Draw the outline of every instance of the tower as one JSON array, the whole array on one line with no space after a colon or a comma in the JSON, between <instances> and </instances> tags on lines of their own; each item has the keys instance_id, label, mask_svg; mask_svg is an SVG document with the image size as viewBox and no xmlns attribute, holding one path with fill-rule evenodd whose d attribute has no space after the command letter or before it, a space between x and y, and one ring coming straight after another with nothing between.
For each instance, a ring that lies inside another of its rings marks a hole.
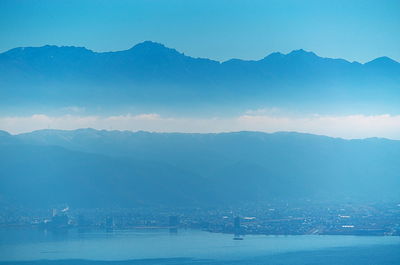
<instances>
[{"instance_id":1,"label":"tower","mask_svg":"<svg viewBox=\"0 0 400 265\"><path fill-rule=\"evenodd\" d=\"M169 216L169 232L173 234L177 233L178 229L179 221L178 216Z\"/></svg>"},{"instance_id":2,"label":"tower","mask_svg":"<svg viewBox=\"0 0 400 265\"><path fill-rule=\"evenodd\" d=\"M238 216L234 218L233 229L234 234L234 238L232 239L237 240L243 240L243 238L241 236L241 231L240 220L240 216L239 218Z\"/></svg>"}]
</instances>

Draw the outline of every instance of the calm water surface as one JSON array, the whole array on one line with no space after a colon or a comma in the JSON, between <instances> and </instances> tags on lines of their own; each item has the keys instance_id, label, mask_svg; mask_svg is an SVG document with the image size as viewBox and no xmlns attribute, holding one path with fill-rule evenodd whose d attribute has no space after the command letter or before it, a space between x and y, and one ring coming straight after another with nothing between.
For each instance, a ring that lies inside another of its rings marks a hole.
<instances>
[{"instance_id":1,"label":"calm water surface","mask_svg":"<svg viewBox=\"0 0 400 265\"><path fill-rule=\"evenodd\" d=\"M56 233L48 231L33 229L0 229L0 261L47 260L75 259L98 260L128 260L143 259L176 258L180 257L197 259L234 260L289 253L317 251L322 251L341 248L350 249L363 247L370 250L377 248L387 247L400 250L400 237L324 236L309 235L299 236L277 236L249 235L240 241L232 240L232 235L206 232L197 230L180 230L176 233L171 233L167 230L119 230L108 232L100 230L81 232L74 230Z\"/></svg>"}]
</instances>

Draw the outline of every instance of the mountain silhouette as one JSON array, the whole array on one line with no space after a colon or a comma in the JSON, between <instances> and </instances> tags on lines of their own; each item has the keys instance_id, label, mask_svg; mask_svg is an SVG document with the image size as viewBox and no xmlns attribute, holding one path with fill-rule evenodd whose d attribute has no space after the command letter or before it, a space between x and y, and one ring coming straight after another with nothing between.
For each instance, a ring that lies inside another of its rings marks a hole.
<instances>
[{"instance_id":1,"label":"mountain silhouette","mask_svg":"<svg viewBox=\"0 0 400 265\"><path fill-rule=\"evenodd\" d=\"M240 101L255 105L262 104L302 105L309 106L321 104L382 105L395 108L400 98L400 63L386 57L381 57L364 64L339 59L323 58L312 52L297 49L287 54L273 53L260 60L253 61L234 59L223 62L200 58L194 58L154 42L146 41L124 51L97 53L82 47L52 46L16 48L0 54L0 96L5 99L3 106L21 106L46 104L50 106L90 105L103 106L144 105L167 106L177 109L180 105L207 104L236 106Z\"/></svg>"},{"instance_id":2,"label":"mountain silhouette","mask_svg":"<svg viewBox=\"0 0 400 265\"><path fill-rule=\"evenodd\" d=\"M294 200L303 199L344 201L399 200L398 188L400 184L400 141L373 138L360 140L347 140L307 134L284 132L271 134L255 132L245 132L210 134L160 133L117 131L101 131L90 129L81 129L72 131L44 130L18 135L0 134L0 203L12 203L42 207L65 203L75 207L101 207L116 206L127 207L141 205L185 205L236 204L240 202L250 202L276 200Z\"/></svg>"}]
</instances>

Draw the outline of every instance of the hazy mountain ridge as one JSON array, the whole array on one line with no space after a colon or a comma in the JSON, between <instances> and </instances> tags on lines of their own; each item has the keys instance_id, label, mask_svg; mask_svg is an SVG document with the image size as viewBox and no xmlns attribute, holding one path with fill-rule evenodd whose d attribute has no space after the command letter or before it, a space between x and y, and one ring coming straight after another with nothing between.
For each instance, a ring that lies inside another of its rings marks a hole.
<instances>
[{"instance_id":1,"label":"hazy mountain ridge","mask_svg":"<svg viewBox=\"0 0 400 265\"><path fill-rule=\"evenodd\" d=\"M339 59L323 58L311 52L297 50L287 54L273 53L258 61L249 61L237 59L220 62L207 59L190 57L157 43L148 41L136 45L130 49L125 51L97 53L82 47L68 47L46 46L34 48L16 48L0 54L0 95L8 100L3 104L38 104L50 101L52 105L71 104L140 104L144 102L162 105L170 105L174 103L194 102L198 103L211 102L221 102L233 104L239 99L259 103L284 102L295 103L301 100L307 104L312 104L315 100L341 102L373 102L381 100L400 100L400 63L384 56L364 64Z\"/></svg>"},{"instance_id":2,"label":"hazy mountain ridge","mask_svg":"<svg viewBox=\"0 0 400 265\"><path fill-rule=\"evenodd\" d=\"M120 205L124 206L156 204L177 204L203 205L212 202L225 203L277 199L311 198L316 199L399 199L397 188L400 184L400 141L373 138L361 140L349 140L297 133L279 133L271 134L252 132L209 134L161 133L115 131L97 131L90 128L72 131L46 130L12 136L4 133L0 135L1 197L6 201L10 200L24 204L54 204L58 203L83 204L89 206Z\"/></svg>"}]
</instances>

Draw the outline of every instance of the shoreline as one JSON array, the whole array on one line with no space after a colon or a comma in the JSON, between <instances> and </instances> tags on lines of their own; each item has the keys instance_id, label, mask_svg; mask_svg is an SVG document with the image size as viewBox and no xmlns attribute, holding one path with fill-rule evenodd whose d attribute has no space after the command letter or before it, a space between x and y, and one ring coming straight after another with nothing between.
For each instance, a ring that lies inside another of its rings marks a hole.
<instances>
[{"instance_id":1,"label":"shoreline","mask_svg":"<svg viewBox=\"0 0 400 265\"><path fill-rule=\"evenodd\" d=\"M234 233L195 228L184 228L165 226L139 226L119 227L109 228L96 226L92 226L80 227L76 226L57 228L49 228L41 227L37 225L0 225L0 229L5 229L9 228L14 229L24 229L43 230L53 232L55 233L60 232L67 232L71 230L75 230L81 233L85 233L92 230L99 231L110 232L114 231L145 230L177 230L174 232L178 232L182 230L195 230L213 233L221 234L234 235ZM354 231L356 233L351 233L352 231L349 231L345 233L304 233L282 234L251 233L244 233L239 235L246 237L246 236L250 236L257 235L264 236L304 236L308 235L331 236L358 236L363 237L367 236L380 237L400 237L398 234L378 233L374 230L360 230L365 233L359 233L360 229L359 231Z\"/></svg>"}]
</instances>

